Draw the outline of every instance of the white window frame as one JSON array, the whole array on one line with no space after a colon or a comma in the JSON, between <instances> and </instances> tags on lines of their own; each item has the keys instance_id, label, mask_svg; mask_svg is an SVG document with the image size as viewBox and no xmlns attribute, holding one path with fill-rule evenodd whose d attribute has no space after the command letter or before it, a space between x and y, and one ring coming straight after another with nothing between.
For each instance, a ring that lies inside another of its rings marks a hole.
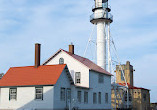
<instances>
[{"instance_id":1,"label":"white window frame","mask_svg":"<svg viewBox=\"0 0 157 110\"><path fill-rule=\"evenodd\" d=\"M35 87L35 100L43 100L43 87ZM39 97L40 97L40 98L39 99Z\"/></svg>"},{"instance_id":2,"label":"white window frame","mask_svg":"<svg viewBox=\"0 0 157 110\"><path fill-rule=\"evenodd\" d=\"M75 72L75 82L76 84L80 84L81 82L81 72Z\"/></svg>"},{"instance_id":3,"label":"white window frame","mask_svg":"<svg viewBox=\"0 0 157 110\"><path fill-rule=\"evenodd\" d=\"M64 64L64 59L62 58L59 59L59 64Z\"/></svg>"},{"instance_id":4,"label":"white window frame","mask_svg":"<svg viewBox=\"0 0 157 110\"><path fill-rule=\"evenodd\" d=\"M10 88L9 91L9 100L17 100L17 88Z\"/></svg>"}]
</instances>

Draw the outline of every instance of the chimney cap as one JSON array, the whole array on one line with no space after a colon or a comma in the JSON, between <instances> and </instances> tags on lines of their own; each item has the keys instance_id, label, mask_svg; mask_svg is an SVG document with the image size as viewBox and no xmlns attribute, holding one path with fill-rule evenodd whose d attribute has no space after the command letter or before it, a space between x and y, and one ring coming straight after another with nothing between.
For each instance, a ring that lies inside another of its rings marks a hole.
<instances>
[{"instance_id":1,"label":"chimney cap","mask_svg":"<svg viewBox=\"0 0 157 110\"><path fill-rule=\"evenodd\" d=\"M35 43L35 45L42 45L39 43Z\"/></svg>"},{"instance_id":2,"label":"chimney cap","mask_svg":"<svg viewBox=\"0 0 157 110\"><path fill-rule=\"evenodd\" d=\"M73 43L72 41L70 45L73 45Z\"/></svg>"}]
</instances>

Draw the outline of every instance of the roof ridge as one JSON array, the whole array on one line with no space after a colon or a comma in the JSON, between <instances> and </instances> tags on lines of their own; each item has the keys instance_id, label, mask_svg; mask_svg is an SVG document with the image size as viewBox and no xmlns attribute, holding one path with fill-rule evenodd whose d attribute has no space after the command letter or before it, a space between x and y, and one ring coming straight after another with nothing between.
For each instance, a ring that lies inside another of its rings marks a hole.
<instances>
[{"instance_id":1,"label":"roof ridge","mask_svg":"<svg viewBox=\"0 0 157 110\"><path fill-rule=\"evenodd\" d=\"M75 55L82 58L89 60L89 59L76 54L72 54L69 52L63 49L60 49L72 55Z\"/></svg>"}]
</instances>

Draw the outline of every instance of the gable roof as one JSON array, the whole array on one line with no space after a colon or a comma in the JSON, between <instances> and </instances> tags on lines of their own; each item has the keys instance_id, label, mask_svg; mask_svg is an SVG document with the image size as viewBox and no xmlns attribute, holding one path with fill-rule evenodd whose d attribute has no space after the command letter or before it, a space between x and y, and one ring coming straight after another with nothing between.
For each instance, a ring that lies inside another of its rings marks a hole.
<instances>
[{"instance_id":1,"label":"gable roof","mask_svg":"<svg viewBox=\"0 0 157 110\"><path fill-rule=\"evenodd\" d=\"M0 81L0 85L1 87L6 86L22 86L39 85L52 85L56 84L56 83L62 72L66 66L65 64L61 65L48 65L40 66L37 68L33 67L35 66L19 67L13 67L8 70L8 71L3 77Z\"/></svg>"},{"instance_id":2,"label":"gable roof","mask_svg":"<svg viewBox=\"0 0 157 110\"><path fill-rule=\"evenodd\" d=\"M62 49L61 49L57 52L44 63L42 64L45 65L53 58L55 57L53 56L56 56L59 52L63 51L72 57L86 66L91 70L94 71L105 74L111 76L112 76L112 74L108 72L96 64L90 60L88 59L75 54L73 54L69 52Z\"/></svg>"}]
</instances>

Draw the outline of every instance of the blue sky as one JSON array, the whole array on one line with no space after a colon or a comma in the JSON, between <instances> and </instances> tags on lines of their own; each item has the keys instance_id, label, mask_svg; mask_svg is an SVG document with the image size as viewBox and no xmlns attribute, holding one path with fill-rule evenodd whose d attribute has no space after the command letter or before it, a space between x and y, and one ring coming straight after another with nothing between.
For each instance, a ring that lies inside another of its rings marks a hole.
<instances>
[{"instance_id":1,"label":"blue sky","mask_svg":"<svg viewBox=\"0 0 157 110\"><path fill-rule=\"evenodd\" d=\"M82 56L84 52L88 39L92 30L93 26L89 21L89 17L92 13L91 8L94 4L94 0L61 0L60 2L57 0L0 0L0 48L1 52L0 59L0 72L6 72L10 67L19 66L28 66L34 64L34 44L38 42L42 44L42 56L41 60L43 62L59 49L62 48L67 50L69 45L72 41L75 45L75 53ZM134 73L134 81L136 86L143 87L151 89L151 102L157 102L157 73L156 71L157 61L157 1L155 0L113 0L109 2L112 7L112 13L114 16L114 21L111 25L111 35L115 42L121 62L124 63L128 60L130 61L136 71ZM86 56L92 59L89 49Z\"/></svg>"}]
</instances>

